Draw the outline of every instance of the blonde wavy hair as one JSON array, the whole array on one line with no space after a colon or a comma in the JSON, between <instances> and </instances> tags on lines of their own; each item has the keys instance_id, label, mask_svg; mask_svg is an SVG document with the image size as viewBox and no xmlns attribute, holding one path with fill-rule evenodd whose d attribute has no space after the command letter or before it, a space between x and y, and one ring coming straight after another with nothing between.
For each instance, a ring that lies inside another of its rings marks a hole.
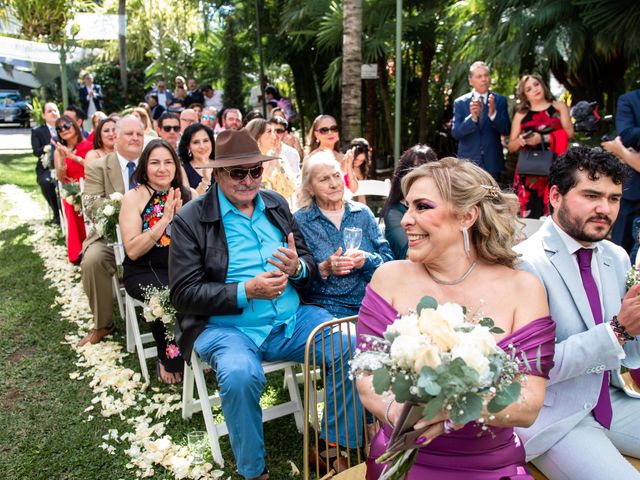
<instances>
[{"instance_id":1,"label":"blonde wavy hair","mask_svg":"<svg viewBox=\"0 0 640 480\"><path fill-rule=\"evenodd\" d=\"M405 198L415 181L426 177L432 179L441 197L451 205L454 213L460 215L477 205L478 216L469 233L479 259L485 262L499 264L514 268L519 255L512 248L518 239L520 230L517 215L519 208L519 202L516 194L501 191L495 180L484 170L469 161L451 157L447 157L438 161L425 164L418 167L405 176L402 182L402 190Z\"/></svg>"},{"instance_id":2,"label":"blonde wavy hair","mask_svg":"<svg viewBox=\"0 0 640 480\"><path fill-rule=\"evenodd\" d=\"M298 201L298 207L301 209L306 209L311 207L314 201L314 197L312 192L311 183L316 167L321 166L330 166L335 167L338 172L341 172L341 168L339 163L330 151L320 151L310 156L304 161L301 173L301 178L300 195Z\"/></svg>"}]
</instances>

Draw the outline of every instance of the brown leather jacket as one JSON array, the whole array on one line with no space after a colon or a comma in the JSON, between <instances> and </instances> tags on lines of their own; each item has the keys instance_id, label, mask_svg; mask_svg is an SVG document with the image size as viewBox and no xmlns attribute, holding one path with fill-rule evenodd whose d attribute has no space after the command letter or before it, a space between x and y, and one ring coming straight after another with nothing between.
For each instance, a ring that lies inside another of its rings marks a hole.
<instances>
[{"instance_id":1,"label":"brown leather jacket","mask_svg":"<svg viewBox=\"0 0 640 480\"><path fill-rule=\"evenodd\" d=\"M176 329L176 340L186 361L190 361L193 344L206 325L210 316L240 314L241 310L237 308L237 283L226 283L229 254L217 196L217 185L213 184L207 193L190 202L181 209L172 222L169 262L169 280L171 291L171 301L178 312L178 319ZM265 203L267 219L286 236L293 231L298 256L307 266L307 275L298 281L291 281L301 297L309 284L310 279L315 277L317 266L303 238L284 198L275 192L260 189L259 193Z\"/></svg>"}]
</instances>

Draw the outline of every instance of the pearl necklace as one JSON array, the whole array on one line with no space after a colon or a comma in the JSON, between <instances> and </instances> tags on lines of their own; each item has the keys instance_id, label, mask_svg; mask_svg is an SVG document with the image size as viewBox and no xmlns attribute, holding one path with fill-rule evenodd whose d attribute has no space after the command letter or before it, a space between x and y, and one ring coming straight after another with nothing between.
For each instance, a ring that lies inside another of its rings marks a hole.
<instances>
[{"instance_id":1,"label":"pearl necklace","mask_svg":"<svg viewBox=\"0 0 640 480\"><path fill-rule=\"evenodd\" d=\"M477 265L477 261L473 261L469 268L459 277L452 280L444 280L439 278L429 271L425 265L425 269L432 279L437 283L443 285L455 285L460 283L466 279L470 275Z\"/></svg>"}]
</instances>

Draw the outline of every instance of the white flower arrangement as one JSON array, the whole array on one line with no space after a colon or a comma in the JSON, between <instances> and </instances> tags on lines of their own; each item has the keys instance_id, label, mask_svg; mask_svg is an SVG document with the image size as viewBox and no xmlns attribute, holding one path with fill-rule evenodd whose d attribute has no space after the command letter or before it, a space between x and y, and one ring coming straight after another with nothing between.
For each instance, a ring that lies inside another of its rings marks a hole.
<instances>
[{"instance_id":1,"label":"white flower arrangement","mask_svg":"<svg viewBox=\"0 0 640 480\"><path fill-rule=\"evenodd\" d=\"M43 153L40 155L39 160L41 164L45 169L49 169L52 167L51 156L51 145L45 145L43 149Z\"/></svg>"},{"instance_id":2,"label":"white flower arrangement","mask_svg":"<svg viewBox=\"0 0 640 480\"><path fill-rule=\"evenodd\" d=\"M82 212L82 202L81 195L80 186L76 181L70 181L72 182L62 184L62 190L60 194L63 200L71 206L72 206L75 212Z\"/></svg>"},{"instance_id":3,"label":"white flower arrangement","mask_svg":"<svg viewBox=\"0 0 640 480\"><path fill-rule=\"evenodd\" d=\"M404 418L413 417L411 410L419 409L421 417L428 421L435 417L442 410L448 411L451 421L460 426L476 420L486 430L486 419L481 417L484 406L491 416L518 400L525 374L520 371L521 361L512 349L508 354L497 345L493 333L503 333L490 318L479 315L469 315L465 307L452 303L439 305L433 297L424 297L419 304L416 311L402 316L387 328L382 338L366 335L364 344L359 346L351 363L351 376L373 375L373 388L378 395L393 393L396 401L405 404ZM415 460L419 445L407 446L405 435L414 429L412 425L396 425L385 454L376 459L378 463L394 462L383 473L381 480L402 479ZM540 370L539 355L536 367ZM532 368L524 358L525 366Z\"/></svg>"},{"instance_id":4,"label":"white flower arrangement","mask_svg":"<svg viewBox=\"0 0 640 480\"><path fill-rule=\"evenodd\" d=\"M104 199L96 205L95 211L94 226L99 236L104 237L109 243L115 243L117 239L116 229L119 219L120 210L122 195L116 192L107 199Z\"/></svg>"},{"instance_id":5,"label":"white flower arrangement","mask_svg":"<svg viewBox=\"0 0 640 480\"><path fill-rule=\"evenodd\" d=\"M165 326L167 340L169 343L167 346L167 356L170 358L176 358L180 352L175 342L175 337L174 333L176 318L176 311L170 301L170 290L168 287L160 288L153 286L144 287L145 299L143 310L143 316L147 322L152 322L159 319Z\"/></svg>"}]
</instances>

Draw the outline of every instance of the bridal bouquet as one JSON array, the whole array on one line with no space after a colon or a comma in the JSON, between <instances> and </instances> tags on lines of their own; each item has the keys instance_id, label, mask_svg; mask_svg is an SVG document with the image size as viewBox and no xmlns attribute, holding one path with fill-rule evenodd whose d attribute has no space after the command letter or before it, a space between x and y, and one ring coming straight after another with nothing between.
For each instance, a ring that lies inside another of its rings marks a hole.
<instances>
[{"instance_id":1,"label":"bridal bouquet","mask_svg":"<svg viewBox=\"0 0 640 480\"><path fill-rule=\"evenodd\" d=\"M121 201L123 195L118 192L114 192L108 199L103 199L95 209L94 225L98 234L106 239L109 243L114 243L117 241L116 226L118 226Z\"/></svg>"},{"instance_id":2,"label":"bridal bouquet","mask_svg":"<svg viewBox=\"0 0 640 480\"><path fill-rule=\"evenodd\" d=\"M626 277L626 285L627 289L629 289L640 282L640 270L637 269L635 265L631 267L631 269L627 272Z\"/></svg>"},{"instance_id":3,"label":"bridal bouquet","mask_svg":"<svg viewBox=\"0 0 640 480\"><path fill-rule=\"evenodd\" d=\"M170 301L170 291L169 287L160 288L153 286L148 286L144 289L145 295L145 300L143 310L143 316L147 322L152 322L159 319L165 326L166 332L166 336L168 343L166 351L168 357L172 359L177 357L181 352L175 343L175 337L174 333L176 318L176 311Z\"/></svg>"},{"instance_id":4,"label":"bridal bouquet","mask_svg":"<svg viewBox=\"0 0 640 480\"><path fill-rule=\"evenodd\" d=\"M60 192L62 199L72 206L75 212L80 212L82 209L82 202L81 195L80 186L76 181L72 181L69 183L62 183L62 191Z\"/></svg>"},{"instance_id":5,"label":"bridal bouquet","mask_svg":"<svg viewBox=\"0 0 640 480\"><path fill-rule=\"evenodd\" d=\"M421 417L428 421L444 410L454 424L463 425L474 420L483 425L482 411L485 404L489 414L495 414L518 400L524 375L519 368L522 361L531 370L527 357L516 358L515 348L508 353L497 346L493 333L503 333L490 318L479 315L470 315L465 307L451 303L439 305L433 297L423 297L415 311L400 317L385 330L383 338L367 336L351 361L351 374L356 377L365 374L373 374L373 388L377 394L393 394L397 402L404 403L404 409L397 421L386 452L377 459L378 464L390 462L380 480L402 479L411 468L420 446L415 443L422 432L412 428ZM537 366L540 371L538 353Z\"/></svg>"}]
</instances>

